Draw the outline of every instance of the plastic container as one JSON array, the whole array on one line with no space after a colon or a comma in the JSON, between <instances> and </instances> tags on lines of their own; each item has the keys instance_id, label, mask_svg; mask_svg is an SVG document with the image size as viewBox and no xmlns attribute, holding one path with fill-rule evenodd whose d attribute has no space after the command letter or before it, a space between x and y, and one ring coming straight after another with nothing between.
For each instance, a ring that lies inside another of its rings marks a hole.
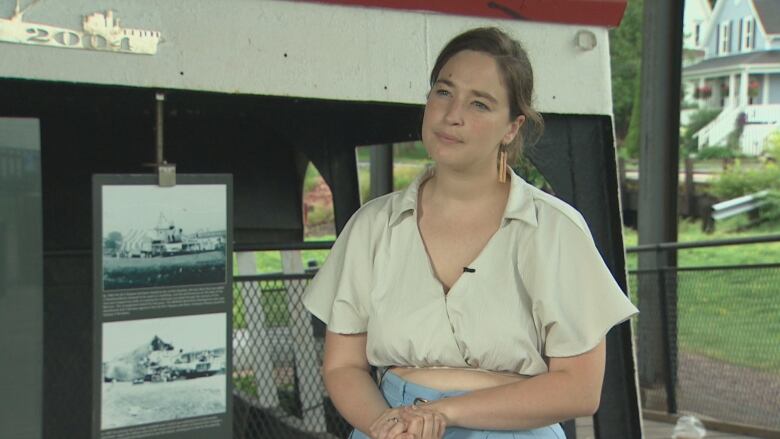
<instances>
[{"instance_id":1,"label":"plastic container","mask_svg":"<svg viewBox=\"0 0 780 439\"><path fill-rule=\"evenodd\" d=\"M679 417L672 433L672 439L700 439L706 437L706 430L702 422L695 416L686 415Z\"/></svg>"}]
</instances>

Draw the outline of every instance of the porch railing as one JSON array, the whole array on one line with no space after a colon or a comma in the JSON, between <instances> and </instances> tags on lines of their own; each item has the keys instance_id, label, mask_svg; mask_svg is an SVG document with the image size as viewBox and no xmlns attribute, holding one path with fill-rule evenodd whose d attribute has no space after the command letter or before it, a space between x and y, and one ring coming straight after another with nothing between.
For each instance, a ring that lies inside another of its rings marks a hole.
<instances>
[{"instance_id":1,"label":"porch railing","mask_svg":"<svg viewBox=\"0 0 780 439\"><path fill-rule=\"evenodd\" d=\"M767 137L776 130L780 129L780 124L761 124L759 125L746 125L744 128L743 133L740 139L741 151L746 154L753 155L758 155L763 152L766 142Z\"/></svg>"},{"instance_id":2,"label":"porch railing","mask_svg":"<svg viewBox=\"0 0 780 439\"><path fill-rule=\"evenodd\" d=\"M748 123L765 124L775 124L780 123L780 105L774 104L765 104L761 105L749 105L742 110L746 113L746 118Z\"/></svg>"},{"instance_id":3,"label":"porch railing","mask_svg":"<svg viewBox=\"0 0 780 439\"><path fill-rule=\"evenodd\" d=\"M736 118L739 113L739 107L728 107L723 109L719 115L709 124L698 131L695 135L698 139L698 145L700 149L708 145L713 146L724 143L729 134L733 131Z\"/></svg>"},{"instance_id":4,"label":"porch railing","mask_svg":"<svg viewBox=\"0 0 780 439\"><path fill-rule=\"evenodd\" d=\"M751 155L758 155L763 151L765 140L770 133L780 128L780 105L772 105L751 105L739 107L724 107L723 111L709 124L698 131L695 135L698 139L698 144L700 149L706 146L726 145L729 136L736 127L736 120L740 113L744 112L746 123L740 141L741 152Z\"/></svg>"}]
</instances>

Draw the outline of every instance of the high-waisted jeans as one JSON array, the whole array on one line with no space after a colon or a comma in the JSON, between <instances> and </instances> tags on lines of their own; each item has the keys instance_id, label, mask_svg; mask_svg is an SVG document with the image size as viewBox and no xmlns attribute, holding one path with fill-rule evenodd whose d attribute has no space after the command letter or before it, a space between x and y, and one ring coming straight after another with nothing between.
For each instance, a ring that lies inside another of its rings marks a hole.
<instances>
[{"instance_id":1,"label":"high-waisted jeans","mask_svg":"<svg viewBox=\"0 0 780 439\"><path fill-rule=\"evenodd\" d=\"M431 401L443 398L461 395L468 392L454 391L444 392L409 382L391 372L386 372L381 383L381 390L386 400L391 407L396 407L413 404L415 398L421 398ZM444 439L529 439L533 438L550 439L566 439L560 424L555 424L548 426L531 430L515 430L511 431L501 430L478 430L455 427L448 427L445 432ZM355 429L350 436L351 439L368 439L367 435Z\"/></svg>"}]
</instances>

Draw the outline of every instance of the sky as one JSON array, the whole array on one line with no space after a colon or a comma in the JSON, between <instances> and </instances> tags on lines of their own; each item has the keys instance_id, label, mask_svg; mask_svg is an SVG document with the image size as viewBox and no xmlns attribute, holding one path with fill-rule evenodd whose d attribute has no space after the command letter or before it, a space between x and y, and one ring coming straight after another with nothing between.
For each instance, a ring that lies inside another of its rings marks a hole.
<instances>
[{"instance_id":1,"label":"sky","mask_svg":"<svg viewBox=\"0 0 780 439\"><path fill-rule=\"evenodd\" d=\"M227 322L225 313L208 314L112 322L103 323L103 350L102 361L111 361L134 350L140 346L151 342L155 335L165 342L173 345L176 350L181 349L185 351L210 349L226 347Z\"/></svg>"},{"instance_id":2,"label":"sky","mask_svg":"<svg viewBox=\"0 0 780 439\"><path fill-rule=\"evenodd\" d=\"M150 230L156 227L161 213L170 221L174 222L177 228L182 228L184 235L201 230L226 230L226 186L222 184L211 184L209 185L178 185L171 187L162 187L155 185L107 185L102 187L103 215L103 224L102 233L105 238L111 231L118 231L124 235L132 229L141 229Z\"/></svg>"}]
</instances>

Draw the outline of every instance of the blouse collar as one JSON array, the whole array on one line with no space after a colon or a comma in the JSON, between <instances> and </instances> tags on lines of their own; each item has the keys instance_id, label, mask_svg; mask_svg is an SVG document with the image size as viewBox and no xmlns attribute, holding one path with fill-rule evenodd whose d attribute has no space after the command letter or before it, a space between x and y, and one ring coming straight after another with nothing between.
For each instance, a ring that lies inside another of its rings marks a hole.
<instances>
[{"instance_id":1,"label":"blouse collar","mask_svg":"<svg viewBox=\"0 0 780 439\"><path fill-rule=\"evenodd\" d=\"M520 177L510 168L510 190L506 207L503 216L505 220L520 220L532 226L537 227L537 215L532 192L534 188ZM434 173L434 166L429 166L426 170L420 173L398 197L394 197L392 201L392 208L390 220L390 226L394 226L406 212L414 212L417 207L418 193L420 185Z\"/></svg>"}]
</instances>

